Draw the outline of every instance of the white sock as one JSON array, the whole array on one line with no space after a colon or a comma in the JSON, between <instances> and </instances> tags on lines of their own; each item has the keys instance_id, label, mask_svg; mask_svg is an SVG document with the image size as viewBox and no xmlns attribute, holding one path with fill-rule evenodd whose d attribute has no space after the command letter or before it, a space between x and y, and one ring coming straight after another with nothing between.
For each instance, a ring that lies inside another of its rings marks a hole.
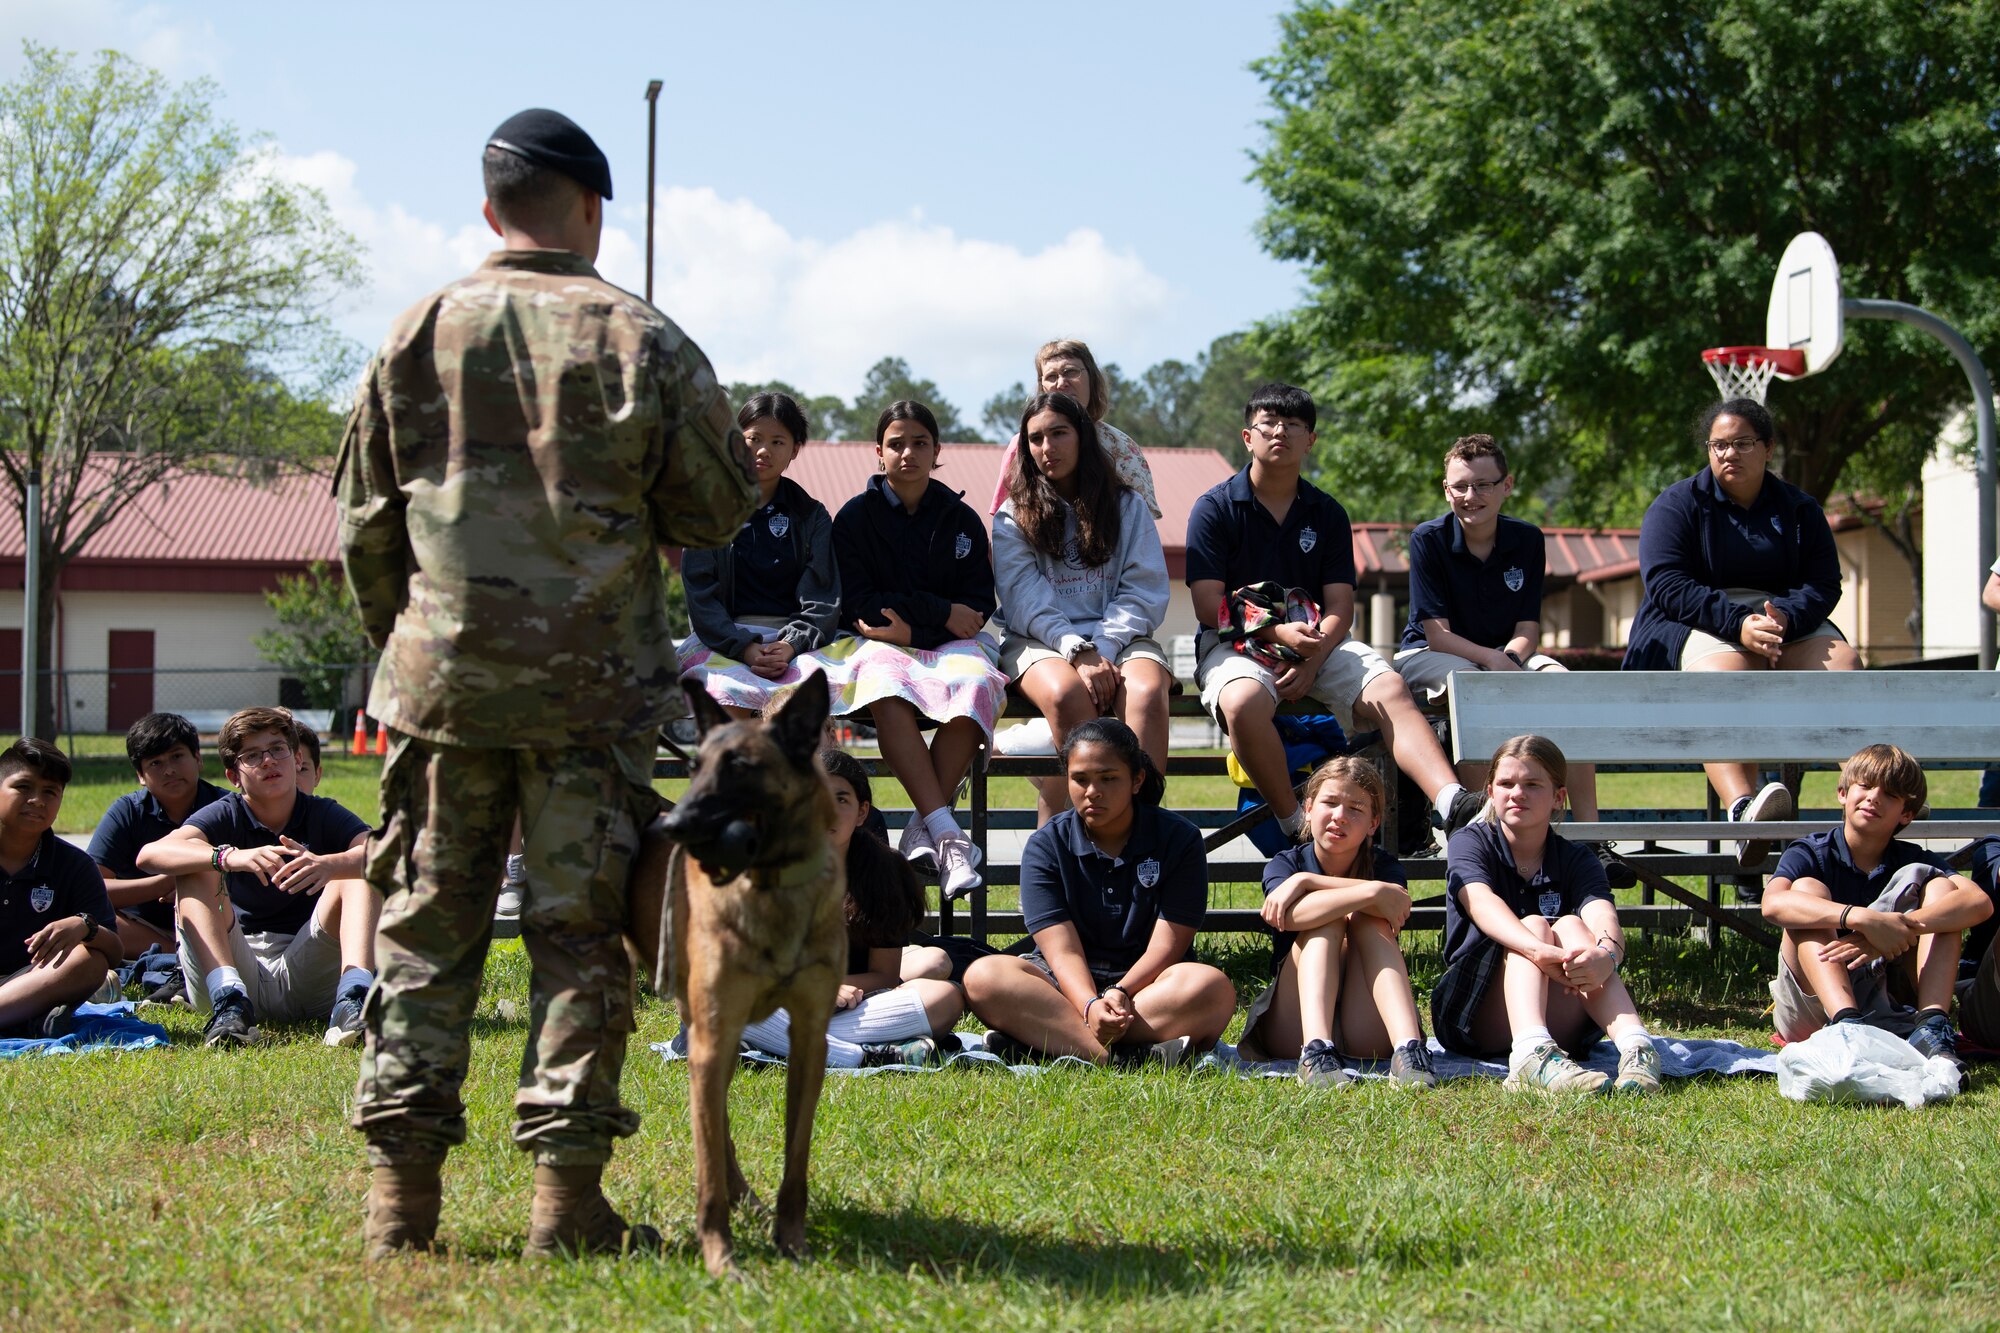
<instances>
[{"instance_id":1,"label":"white sock","mask_svg":"<svg viewBox=\"0 0 2000 1333\"><path fill-rule=\"evenodd\" d=\"M335 993L336 997L344 995L357 986L365 991L373 985L374 974L367 969L358 967L344 967L336 986Z\"/></svg>"},{"instance_id":2,"label":"white sock","mask_svg":"<svg viewBox=\"0 0 2000 1333\"><path fill-rule=\"evenodd\" d=\"M1452 782L1443 787L1434 800L1434 808L1440 820L1449 820L1454 801L1465 789L1460 783Z\"/></svg>"},{"instance_id":3,"label":"white sock","mask_svg":"<svg viewBox=\"0 0 2000 1333\"><path fill-rule=\"evenodd\" d=\"M790 1050L789 1037L789 1014L781 1008L775 1011L766 1019L747 1024L743 1031L743 1039L754 1049L770 1055L788 1058ZM827 1043L827 1066L831 1068L860 1068L862 1063L862 1051L859 1045L829 1036Z\"/></svg>"},{"instance_id":4,"label":"white sock","mask_svg":"<svg viewBox=\"0 0 2000 1333\"><path fill-rule=\"evenodd\" d=\"M923 816L924 825L934 841L941 843L948 838L959 838L964 836L953 815L948 805Z\"/></svg>"},{"instance_id":5,"label":"white sock","mask_svg":"<svg viewBox=\"0 0 2000 1333\"><path fill-rule=\"evenodd\" d=\"M1278 824L1288 839L1295 839L1304 822L1304 812L1302 807L1296 807L1290 815L1278 817Z\"/></svg>"},{"instance_id":6,"label":"white sock","mask_svg":"<svg viewBox=\"0 0 2000 1333\"><path fill-rule=\"evenodd\" d=\"M237 969L232 966L221 966L210 971L205 978L205 986L212 1003L216 1002L225 994L231 991L247 996L247 989Z\"/></svg>"},{"instance_id":7,"label":"white sock","mask_svg":"<svg viewBox=\"0 0 2000 1333\"><path fill-rule=\"evenodd\" d=\"M1621 1054L1630 1054L1634 1051L1650 1047L1653 1039L1651 1034L1641 1025L1634 1027L1614 1039L1616 1045Z\"/></svg>"},{"instance_id":8,"label":"white sock","mask_svg":"<svg viewBox=\"0 0 2000 1333\"><path fill-rule=\"evenodd\" d=\"M1518 1065L1529 1054L1540 1045L1553 1042L1552 1034L1546 1026L1537 1026L1518 1029L1513 1035L1510 1059L1510 1064Z\"/></svg>"}]
</instances>

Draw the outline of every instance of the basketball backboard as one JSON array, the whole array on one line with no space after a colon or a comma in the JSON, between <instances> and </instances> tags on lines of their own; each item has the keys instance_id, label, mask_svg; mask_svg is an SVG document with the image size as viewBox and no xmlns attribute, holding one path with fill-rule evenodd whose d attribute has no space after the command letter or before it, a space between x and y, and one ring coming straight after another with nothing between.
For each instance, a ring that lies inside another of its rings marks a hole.
<instances>
[{"instance_id":1,"label":"basketball backboard","mask_svg":"<svg viewBox=\"0 0 2000 1333\"><path fill-rule=\"evenodd\" d=\"M1790 380L1807 377L1826 369L1841 352L1844 333L1843 297L1838 262L1829 243L1817 232L1803 232L1793 238L1781 258L1772 287L1767 316L1766 344L1773 348L1802 350L1805 358L1804 369L1796 374L1780 373L1779 378Z\"/></svg>"}]
</instances>

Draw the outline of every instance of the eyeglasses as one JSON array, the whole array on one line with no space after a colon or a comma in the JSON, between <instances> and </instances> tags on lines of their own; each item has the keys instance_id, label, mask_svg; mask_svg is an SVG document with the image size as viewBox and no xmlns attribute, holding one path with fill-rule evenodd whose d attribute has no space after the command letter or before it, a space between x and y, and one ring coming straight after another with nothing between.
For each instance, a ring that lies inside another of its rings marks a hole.
<instances>
[{"instance_id":1,"label":"eyeglasses","mask_svg":"<svg viewBox=\"0 0 2000 1333\"><path fill-rule=\"evenodd\" d=\"M1303 423L1287 420L1260 421L1251 423L1251 429L1267 440L1278 438L1289 433L1310 433Z\"/></svg>"},{"instance_id":2,"label":"eyeglasses","mask_svg":"<svg viewBox=\"0 0 2000 1333\"><path fill-rule=\"evenodd\" d=\"M241 752L236 756L236 766L240 769L260 768L269 761L291 757L293 751L290 746L279 745L258 750Z\"/></svg>"},{"instance_id":3,"label":"eyeglasses","mask_svg":"<svg viewBox=\"0 0 2000 1333\"><path fill-rule=\"evenodd\" d=\"M1503 483L1495 481L1478 481L1469 483L1445 483L1444 488L1447 494L1458 498L1487 497Z\"/></svg>"},{"instance_id":4,"label":"eyeglasses","mask_svg":"<svg viewBox=\"0 0 2000 1333\"><path fill-rule=\"evenodd\" d=\"M1731 439L1712 439L1707 442L1708 451L1718 457L1734 454L1744 454L1761 445L1764 442L1753 437L1739 437Z\"/></svg>"}]
</instances>

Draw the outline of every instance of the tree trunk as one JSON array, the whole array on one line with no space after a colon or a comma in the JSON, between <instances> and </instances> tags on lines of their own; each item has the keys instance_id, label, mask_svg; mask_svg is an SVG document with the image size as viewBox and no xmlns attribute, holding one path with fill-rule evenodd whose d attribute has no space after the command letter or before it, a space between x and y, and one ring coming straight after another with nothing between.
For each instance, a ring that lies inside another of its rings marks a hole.
<instances>
[{"instance_id":1,"label":"tree trunk","mask_svg":"<svg viewBox=\"0 0 2000 1333\"><path fill-rule=\"evenodd\" d=\"M58 656L55 640L56 612L56 590L64 560L47 540L45 527L39 558L37 607L37 659L34 665L38 684L35 718L23 721L31 727L30 734L53 743L58 739L65 701L62 684L53 669Z\"/></svg>"}]
</instances>

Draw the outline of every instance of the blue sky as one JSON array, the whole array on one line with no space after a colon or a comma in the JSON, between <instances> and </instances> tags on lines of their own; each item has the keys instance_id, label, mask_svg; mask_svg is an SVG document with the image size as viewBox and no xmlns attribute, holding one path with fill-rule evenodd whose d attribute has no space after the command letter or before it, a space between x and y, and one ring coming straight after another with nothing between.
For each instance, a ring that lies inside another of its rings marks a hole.
<instances>
[{"instance_id":1,"label":"blue sky","mask_svg":"<svg viewBox=\"0 0 2000 1333\"><path fill-rule=\"evenodd\" d=\"M1166 356L1191 357L1216 337L1290 305L1299 274L1262 253L1252 233L1263 198L1244 178L1266 114L1263 89L1246 64L1276 45L1277 0L1087 4L1054 11L988 4L606 3L589 6L415 3L330 6L0 0L0 72L13 73L23 37L78 50L116 47L178 78L213 78L229 119L273 136L283 170L324 190L340 219L370 247L371 285L342 311L342 328L371 344L393 312L477 262L490 240L478 218L478 149L496 122L525 105L553 105L589 128L612 161L616 189L601 268L635 290L643 279L645 81L662 78L656 300L706 348L725 379L782 377L811 392L851 395L876 357L900 354L973 418L988 395L1027 375L1032 349L1048 336L1079 336L1133 373Z\"/></svg>"}]
</instances>

